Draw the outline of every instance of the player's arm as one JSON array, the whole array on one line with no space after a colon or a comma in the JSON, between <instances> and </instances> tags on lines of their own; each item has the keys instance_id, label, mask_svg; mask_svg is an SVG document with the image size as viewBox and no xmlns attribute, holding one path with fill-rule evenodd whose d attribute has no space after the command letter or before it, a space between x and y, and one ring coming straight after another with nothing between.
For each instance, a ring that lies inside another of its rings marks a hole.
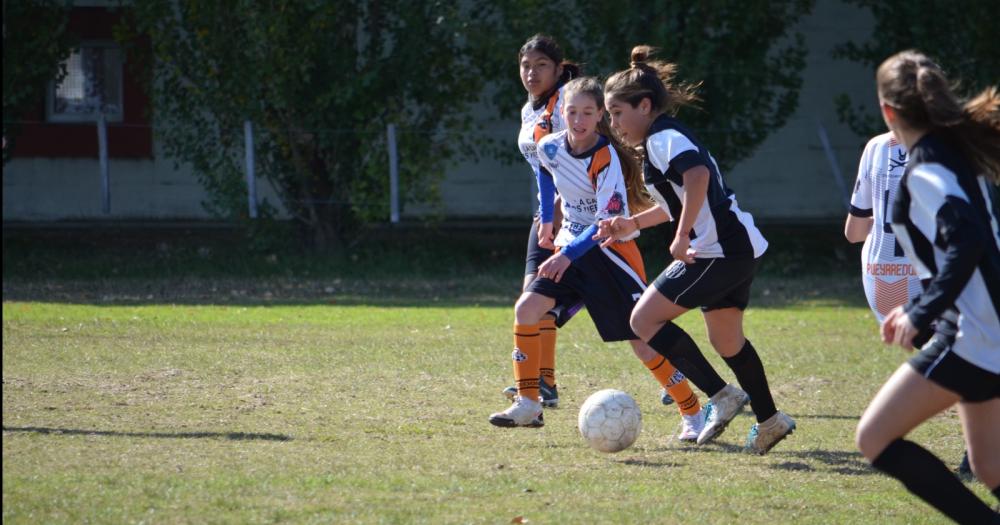
<instances>
[{"instance_id":1,"label":"player's arm","mask_svg":"<svg viewBox=\"0 0 1000 525\"><path fill-rule=\"evenodd\" d=\"M981 257L988 238L983 235L982 227L976 219L975 213L971 205L961 198L948 196L936 215L936 235L935 244L944 244L946 248L937 273L931 280L923 292L904 308L914 327L919 331L923 331L948 308L952 306L971 278Z\"/></svg>"},{"instance_id":2,"label":"player's arm","mask_svg":"<svg viewBox=\"0 0 1000 525\"><path fill-rule=\"evenodd\" d=\"M690 242L690 234L700 211L706 200L709 183L710 173L707 167L703 165L698 165L685 170L682 175L684 188L681 213L679 218L674 243L681 241L685 252ZM672 245L671 251L677 259L685 258L675 253Z\"/></svg>"},{"instance_id":3,"label":"player's arm","mask_svg":"<svg viewBox=\"0 0 1000 525\"><path fill-rule=\"evenodd\" d=\"M844 228L844 234L847 240L852 243L864 242L871 231L874 220L872 216L872 210L867 210L868 214L864 216L855 215L855 210L853 206L851 211L847 216Z\"/></svg>"},{"instance_id":4,"label":"player's arm","mask_svg":"<svg viewBox=\"0 0 1000 525\"><path fill-rule=\"evenodd\" d=\"M871 177L872 167L871 167L873 151L876 147L874 139L867 144L860 161L855 186L851 197L849 211L844 228L844 235L850 243L864 242L871 231L874 221Z\"/></svg>"}]
</instances>

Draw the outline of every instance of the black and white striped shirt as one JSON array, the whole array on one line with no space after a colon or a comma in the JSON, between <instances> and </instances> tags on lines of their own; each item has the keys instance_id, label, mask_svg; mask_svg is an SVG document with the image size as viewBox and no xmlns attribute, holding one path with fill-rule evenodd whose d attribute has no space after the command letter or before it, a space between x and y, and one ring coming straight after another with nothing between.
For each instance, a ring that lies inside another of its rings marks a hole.
<instances>
[{"instance_id":1,"label":"black and white striped shirt","mask_svg":"<svg viewBox=\"0 0 1000 525\"><path fill-rule=\"evenodd\" d=\"M645 187L659 206L667 211L671 220L678 220L681 214L684 190L683 183L683 173L692 167L705 166L711 174L706 199L690 232L691 248L697 251L697 258L753 259L763 254L768 244L754 224L752 216L739 208L733 191L726 186L716 162L707 149L678 121L662 114L652 123L647 135L643 167Z\"/></svg>"},{"instance_id":2,"label":"black and white striped shirt","mask_svg":"<svg viewBox=\"0 0 1000 525\"><path fill-rule=\"evenodd\" d=\"M957 145L941 131L931 131L919 140L910 151L910 159L892 210L892 228L904 251L922 279L930 279L923 292L905 308L917 330L924 331L946 311L952 308L958 311L958 332L953 348L955 353L970 363L993 373L1000 373L1000 231L995 187L984 176L978 176Z\"/></svg>"}]
</instances>

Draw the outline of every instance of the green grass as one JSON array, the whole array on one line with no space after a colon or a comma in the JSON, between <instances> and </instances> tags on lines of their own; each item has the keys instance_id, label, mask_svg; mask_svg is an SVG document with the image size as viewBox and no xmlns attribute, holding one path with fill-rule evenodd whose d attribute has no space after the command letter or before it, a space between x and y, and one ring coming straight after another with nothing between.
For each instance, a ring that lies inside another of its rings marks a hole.
<instances>
[{"instance_id":1,"label":"green grass","mask_svg":"<svg viewBox=\"0 0 1000 525\"><path fill-rule=\"evenodd\" d=\"M775 275L759 278L746 330L763 357L778 405L798 420L799 430L764 458L736 452L753 420L742 414L716 444L693 448L670 440L680 421L676 409L660 406L656 384L624 343L603 345L584 313L561 332L558 369L562 408L548 411L544 430L499 430L486 423L488 414L504 407L499 391L510 382L511 307L517 284L516 273L421 280L315 279L113 280L9 278L5 267L3 315L3 521L10 523L299 523L508 523L519 515L535 523L941 523L945 520L890 479L871 470L852 446L857 418L883 380L906 358L900 351L882 346L856 280L786 279ZM576 432L576 410L589 393L608 386L631 392L644 412L643 431L634 448L609 456L588 449ZM963 453L957 416L949 411L919 428L912 437L955 466ZM699 314L688 314L679 322L708 350ZM714 353L710 358L727 379L732 375ZM984 486L969 482L989 502Z\"/></svg>"}]
</instances>

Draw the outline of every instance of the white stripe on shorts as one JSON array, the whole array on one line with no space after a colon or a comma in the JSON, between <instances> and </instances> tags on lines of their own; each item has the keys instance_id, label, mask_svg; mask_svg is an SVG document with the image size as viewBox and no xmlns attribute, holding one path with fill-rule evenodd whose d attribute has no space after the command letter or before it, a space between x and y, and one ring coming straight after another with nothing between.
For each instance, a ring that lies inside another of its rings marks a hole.
<instances>
[{"instance_id":1,"label":"white stripe on shorts","mask_svg":"<svg viewBox=\"0 0 1000 525\"><path fill-rule=\"evenodd\" d=\"M713 258L709 264L705 269L701 275L676 297L673 301L675 304L679 301L681 296L695 286L700 279L704 277L717 259L718 258Z\"/></svg>"},{"instance_id":2,"label":"white stripe on shorts","mask_svg":"<svg viewBox=\"0 0 1000 525\"><path fill-rule=\"evenodd\" d=\"M601 249L607 257L636 281L643 291L646 289L646 285L638 274L624 261L616 254L612 253L610 249L601 246Z\"/></svg>"},{"instance_id":3,"label":"white stripe on shorts","mask_svg":"<svg viewBox=\"0 0 1000 525\"><path fill-rule=\"evenodd\" d=\"M930 366L929 366L924 374L924 377L929 379L931 374L936 367L952 349L952 345L948 345L948 346Z\"/></svg>"}]
</instances>

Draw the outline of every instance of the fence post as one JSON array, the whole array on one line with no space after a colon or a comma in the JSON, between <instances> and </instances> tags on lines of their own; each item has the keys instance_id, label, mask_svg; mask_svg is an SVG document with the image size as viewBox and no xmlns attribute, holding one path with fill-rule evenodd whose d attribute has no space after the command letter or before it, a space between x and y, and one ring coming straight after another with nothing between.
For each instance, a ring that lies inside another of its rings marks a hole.
<instances>
[{"instance_id":1,"label":"fence post","mask_svg":"<svg viewBox=\"0 0 1000 525\"><path fill-rule=\"evenodd\" d=\"M396 129L395 124L390 123L387 127L387 136L390 172L390 220L393 225L399 223L399 199L398 176L398 155L396 137Z\"/></svg>"},{"instance_id":2,"label":"fence post","mask_svg":"<svg viewBox=\"0 0 1000 525\"><path fill-rule=\"evenodd\" d=\"M99 167L101 179L102 197L102 212L106 215L110 214L110 184L108 154L107 133L106 119L103 111L98 112L97 127L99 154Z\"/></svg>"},{"instance_id":3,"label":"fence post","mask_svg":"<svg viewBox=\"0 0 1000 525\"><path fill-rule=\"evenodd\" d=\"M835 182L840 190L845 209L850 210L850 195L838 165L825 128L821 121L817 118L817 131L821 142L824 149L834 177Z\"/></svg>"},{"instance_id":4,"label":"fence post","mask_svg":"<svg viewBox=\"0 0 1000 525\"><path fill-rule=\"evenodd\" d=\"M245 119L244 124L245 154L245 167L248 192L248 206L250 218L256 219L258 215L255 169L255 162L252 121Z\"/></svg>"}]
</instances>

